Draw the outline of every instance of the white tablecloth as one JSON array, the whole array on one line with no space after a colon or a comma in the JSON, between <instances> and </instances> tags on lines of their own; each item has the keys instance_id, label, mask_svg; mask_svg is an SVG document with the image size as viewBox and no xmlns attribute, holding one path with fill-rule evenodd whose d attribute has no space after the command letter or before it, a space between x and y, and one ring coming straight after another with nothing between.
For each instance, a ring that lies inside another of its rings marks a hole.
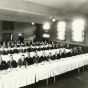
<instances>
[{"instance_id":1,"label":"white tablecloth","mask_svg":"<svg viewBox=\"0 0 88 88\"><path fill-rule=\"evenodd\" d=\"M17 70L7 73L3 75L2 73L1 75L2 71L0 73L0 88L17 88L28 85L32 84L41 80L42 80L58 75L62 74L67 72L78 68L83 66L88 65L88 54L82 54L84 55L72 56L74 57L65 58L58 60L56 60L49 62L40 63L36 65L32 65L27 67L28 68L20 68Z\"/></svg>"}]
</instances>

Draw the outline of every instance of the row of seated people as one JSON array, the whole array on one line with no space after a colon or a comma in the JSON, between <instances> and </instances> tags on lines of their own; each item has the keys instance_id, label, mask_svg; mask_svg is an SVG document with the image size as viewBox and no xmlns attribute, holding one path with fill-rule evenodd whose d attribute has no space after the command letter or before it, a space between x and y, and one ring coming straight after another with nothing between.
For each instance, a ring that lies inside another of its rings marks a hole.
<instances>
[{"instance_id":1,"label":"row of seated people","mask_svg":"<svg viewBox=\"0 0 88 88\"><path fill-rule=\"evenodd\" d=\"M7 51L3 49L5 48L2 47L0 51L0 55L5 55L10 54L21 53L32 52L37 51L48 50L55 49L59 49L55 47L44 47L46 46L42 47L36 48L36 45L35 48L27 47L26 46L24 50L21 46L20 49L17 49L16 45L13 50L9 47ZM81 48L82 47L77 47L79 48L76 47L72 49L74 50L73 51L79 52L83 52Z\"/></svg>"},{"instance_id":2,"label":"row of seated people","mask_svg":"<svg viewBox=\"0 0 88 88\"><path fill-rule=\"evenodd\" d=\"M56 49L58 48L52 46L48 47L50 46L46 47L45 46L43 47L40 46L39 48L36 48L36 45L34 48L30 47L25 47L25 49L21 48L23 47L21 45L19 49L15 46L13 50L12 50L10 46L9 48L8 46L7 51L2 47L0 51L0 55L4 55L17 53L23 53L30 52L39 51L46 50Z\"/></svg>"},{"instance_id":3,"label":"row of seated people","mask_svg":"<svg viewBox=\"0 0 88 88\"><path fill-rule=\"evenodd\" d=\"M4 47L12 47L17 46L18 47L23 46L23 47L32 45L36 46L35 45L37 46L42 45L46 45L51 43L44 41L40 41L32 42L34 41L25 42L27 41L22 42L18 41L10 42L10 41L6 43L5 44L5 40L1 45Z\"/></svg>"},{"instance_id":4,"label":"row of seated people","mask_svg":"<svg viewBox=\"0 0 88 88\"><path fill-rule=\"evenodd\" d=\"M15 62L17 61L13 60L13 56L11 55L9 56L10 60L6 63L7 62L3 61L1 55L0 58L0 70L4 70L10 68L16 68L18 66L19 67L31 65L37 63L35 64L40 63L45 61L49 61L57 59L57 60L63 58L69 57L77 55L82 54L82 52L76 52L72 50L74 49L69 50L71 51L67 53L66 52L65 48L62 53L62 50L59 50L59 55L57 51L56 51L54 55L52 55L51 51L47 57L45 53L46 52L43 52L41 57L38 56L37 52L34 53L36 54L32 57L30 57L30 53L28 52L27 51L27 55L26 59L24 54L23 54L20 59L19 59L17 63Z\"/></svg>"}]
</instances>

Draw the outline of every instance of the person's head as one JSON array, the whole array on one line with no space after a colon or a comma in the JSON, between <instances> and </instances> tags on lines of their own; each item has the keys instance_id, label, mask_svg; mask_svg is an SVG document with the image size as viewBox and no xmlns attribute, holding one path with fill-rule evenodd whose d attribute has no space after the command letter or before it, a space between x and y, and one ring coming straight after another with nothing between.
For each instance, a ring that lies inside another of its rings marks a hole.
<instances>
[{"instance_id":1,"label":"person's head","mask_svg":"<svg viewBox=\"0 0 88 88\"><path fill-rule=\"evenodd\" d=\"M70 52L73 52L73 49L71 47Z\"/></svg>"},{"instance_id":2,"label":"person's head","mask_svg":"<svg viewBox=\"0 0 88 88\"><path fill-rule=\"evenodd\" d=\"M49 56L52 56L52 53L50 51Z\"/></svg>"},{"instance_id":3,"label":"person's head","mask_svg":"<svg viewBox=\"0 0 88 88\"><path fill-rule=\"evenodd\" d=\"M14 48L17 49L17 46L15 44Z\"/></svg>"},{"instance_id":4,"label":"person's head","mask_svg":"<svg viewBox=\"0 0 88 88\"><path fill-rule=\"evenodd\" d=\"M4 47L1 48L3 52L4 48Z\"/></svg>"},{"instance_id":5,"label":"person's head","mask_svg":"<svg viewBox=\"0 0 88 88\"><path fill-rule=\"evenodd\" d=\"M20 46L20 49L22 49L22 46Z\"/></svg>"},{"instance_id":6,"label":"person's head","mask_svg":"<svg viewBox=\"0 0 88 88\"><path fill-rule=\"evenodd\" d=\"M25 59L25 55L23 53L21 56L21 60L24 60Z\"/></svg>"},{"instance_id":7,"label":"person's head","mask_svg":"<svg viewBox=\"0 0 88 88\"><path fill-rule=\"evenodd\" d=\"M26 46L26 49L28 49L28 46Z\"/></svg>"},{"instance_id":8,"label":"person's head","mask_svg":"<svg viewBox=\"0 0 88 88\"><path fill-rule=\"evenodd\" d=\"M59 53L56 51L55 54L56 55Z\"/></svg>"},{"instance_id":9,"label":"person's head","mask_svg":"<svg viewBox=\"0 0 88 88\"><path fill-rule=\"evenodd\" d=\"M2 62L2 57L0 55L0 62Z\"/></svg>"},{"instance_id":10,"label":"person's head","mask_svg":"<svg viewBox=\"0 0 88 88\"><path fill-rule=\"evenodd\" d=\"M13 56L11 55L9 56L11 63L13 60Z\"/></svg>"},{"instance_id":11,"label":"person's head","mask_svg":"<svg viewBox=\"0 0 88 88\"><path fill-rule=\"evenodd\" d=\"M27 57L30 57L30 53L28 51L27 53Z\"/></svg>"},{"instance_id":12,"label":"person's head","mask_svg":"<svg viewBox=\"0 0 88 88\"><path fill-rule=\"evenodd\" d=\"M82 50L81 47L78 47L79 50Z\"/></svg>"},{"instance_id":13,"label":"person's head","mask_svg":"<svg viewBox=\"0 0 88 88\"><path fill-rule=\"evenodd\" d=\"M8 50L11 50L11 47L8 47Z\"/></svg>"},{"instance_id":14,"label":"person's head","mask_svg":"<svg viewBox=\"0 0 88 88\"><path fill-rule=\"evenodd\" d=\"M66 49L65 50L64 48L63 53L66 53Z\"/></svg>"},{"instance_id":15,"label":"person's head","mask_svg":"<svg viewBox=\"0 0 88 88\"><path fill-rule=\"evenodd\" d=\"M38 56L38 54L39 53L35 52L35 56Z\"/></svg>"},{"instance_id":16,"label":"person's head","mask_svg":"<svg viewBox=\"0 0 88 88\"><path fill-rule=\"evenodd\" d=\"M59 54L62 54L62 50L59 50Z\"/></svg>"},{"instance_id":17,"label":"person's head","mask_svg":"<svg viewBox=\"0 0 88 88\"><path fill-rule=\"evenodd\" d=\"M45 56L45 52L44 53L43 51L42 56Z\"/></svg>"}]
</instances>

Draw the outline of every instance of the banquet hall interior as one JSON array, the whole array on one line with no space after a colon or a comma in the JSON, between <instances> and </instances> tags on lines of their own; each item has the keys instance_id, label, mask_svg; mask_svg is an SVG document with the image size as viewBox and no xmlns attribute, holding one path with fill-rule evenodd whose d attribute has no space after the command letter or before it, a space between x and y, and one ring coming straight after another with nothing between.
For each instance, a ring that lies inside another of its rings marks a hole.
<instances>
[{"instance_id":1,"label":"banquet hall interior","mask_svg":"<svg viewBox=\"0 0 88 88\"><path fill-rule=\"evenodd\" d=\"M0 0L0 88L88 88L88 0Z\"/></svg>"}]
</instances>

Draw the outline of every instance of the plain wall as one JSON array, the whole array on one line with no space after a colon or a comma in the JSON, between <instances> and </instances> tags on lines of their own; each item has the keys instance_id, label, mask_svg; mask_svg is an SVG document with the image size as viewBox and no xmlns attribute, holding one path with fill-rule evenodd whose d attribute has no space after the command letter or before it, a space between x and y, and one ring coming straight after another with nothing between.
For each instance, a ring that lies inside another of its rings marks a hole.
<instances>
[{"instance_id":1,"label":"plain wall","mask_svg":"<svg viewBox=\"0 0 88 88\"><path fill-rule=\"evenodd\" d=\"M7 30L2 30L2 21L0 21L0 41L2 41L2 33L13 33L14 35L14 40L18 40L18 37L19 33L24 33L24 40L30 40L34 37L36 29L36 28L35 24L34 26L30 24L32 23L19 22L14 22L14 30L9 30L5 31Z\"/></svg>"}]
</instances>

